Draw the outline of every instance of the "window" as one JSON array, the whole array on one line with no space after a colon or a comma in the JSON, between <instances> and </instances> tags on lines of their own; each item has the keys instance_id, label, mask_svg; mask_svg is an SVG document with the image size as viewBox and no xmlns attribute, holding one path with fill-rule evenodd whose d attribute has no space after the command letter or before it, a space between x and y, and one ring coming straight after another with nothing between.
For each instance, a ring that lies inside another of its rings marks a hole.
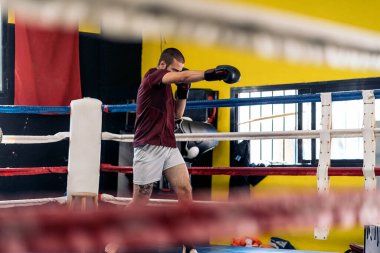
<instances>
[{"instance_id":1,"label":"window","mask_svg":"<svg viewBox=\"0 0 380 253\"><path fill-rule=\"evenodd\" d=\"M243 106L238 108L238 131L243 132L293 131L296 130L297 122L297 104L291 104L283 105ZM296 140L283 140L279 139L273 140L250 140L250 152L251 163L261 163L292 164L296 163L297 153L297 145ZM265 97L276 96L293 95L298 94L296 90L283 90L279 91L247 92L239 93L238 98L244 98Z\"/></svg>"},{"instance_id":2,"label":"window","mask_svg":"<svg viewBox=\"0 0 380 253\"><path fill-rule=\"evenodd\" d=\"M332 129L357 129L362 127L363 117L363 104L362 100L354 100L352 101L341 101L332 103ZM362 138L333 138L331 145L331 159L363 159L363 142ZM307 130L315 129L320 130L321 112L321 103L304 103L303 106L304 115L302 123L302 129ZM315 154L315 159L319 160L319 141L315 141L308 139L302 140L303 160L308 161L313 161L312 154ZM314 142L316 152L313 153L312 142ZM376 106L380 108L380 104ZM315 120L316 124L312 124Z\"/></svg>"},{"instance_id":3,"label":"window","mask_svg":"<svg viewBox=\"0 0 380 253\"><path fill-rule=\"evenodd\" d=\"M310 103L279 105L262 105L238 107L232 109L231 120L231 131L248 132L310 130L320 130L321 112L321 102ZM298 164L315 167L318 163L320 147L318 139L301 139L299 140L251 140L251 152L250 157L251 163L265 162L274 165L294 165ZM307 94L356 90L369 90L380 89L380 78L368 78L364 79L358 79L331 81L302 84L296 84L269 86L236 88L232 90L232 97L239 98L247 98ZM331 166L362 166L363 158L363 137L356 138L333 138L331 149ZM332 102L332 129L361 129L363 122L363 100ZM376 114L377 126L380 127L380 98L376 103Z\"/></svg>"}]
</instances>

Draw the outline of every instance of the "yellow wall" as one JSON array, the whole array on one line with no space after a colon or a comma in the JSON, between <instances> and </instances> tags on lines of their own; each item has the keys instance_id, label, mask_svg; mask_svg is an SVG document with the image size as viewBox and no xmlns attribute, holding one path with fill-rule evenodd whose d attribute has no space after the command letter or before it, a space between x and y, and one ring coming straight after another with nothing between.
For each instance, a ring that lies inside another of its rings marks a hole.
<instances>
[{"instance_id":1,"label":"yellow wall","mask_svg":"<svg viewBox=\"0 0 380 253\"><path fill-rule=\"evenodd\" d=\"M343 79L380 76L380 72L369 72L331 69L325 66L320 66L291 64L281 60L264 59L250 51L241 49L218 46L206 46L190 41L182 41L178 38L165 38L161 40L143 40L142 70L144 74L148 68L156 66L162 48L177 47L183 52L186 58L186 67L193 69L207 69L222 64L234 65L240 69L242 76L240 83L232 87L238 87L262 85L269 85ZM375 13L379 8L368 7L376 1L347 1L343 0L333 1L296 1L262 0L253 1L241 0L245 4L253 2L258 4L324 18L380 31L380 22ZM314 241L312 229L309 233L295 234L288 231L275 234L263 235L259 238L264 242L268 242L270 236L278 236L289 240L300 249L344 252L348 247L349 243L363 243L363 229L359 227L351 230L332 229L327 241ZM254 189L254 196L287 191L293 192L316 191L315 177L278 177L273 176L266 179ZM228 187L229 176L213 176L212 189L212 199L226 199ZM363 189L363 179L359 177L336 177L331 179L331 189L341 189L348 185L355 188ZM231 86L221 82L201 82L192 84L194 88L210 88L219 92L219 99L229 99ZM229 142L221 142L214 152L213 157L213 166L229 166ZM218 112L218 132L230 132L230 108L220 108Z\"/></svg>"},{"instance_id":2,"label":"yellow wall","mask_svg":"<svg viewBox=\"0 0 380 253\"><path fill-rule=\"evenodd\" d=\"M240 3L248 6L252 4L262 6L268 8L279 9L279 10L292 12L303 15L315 17L362 28L375 31L380 31L380 21L378 17L378 11L380 8L380 1L376 0L365 0L361 1L353 0L335 0L331 1L323 0L290 0L286 1L282 0L225 0L225 2Z\"/></svg>"}]
</instances>

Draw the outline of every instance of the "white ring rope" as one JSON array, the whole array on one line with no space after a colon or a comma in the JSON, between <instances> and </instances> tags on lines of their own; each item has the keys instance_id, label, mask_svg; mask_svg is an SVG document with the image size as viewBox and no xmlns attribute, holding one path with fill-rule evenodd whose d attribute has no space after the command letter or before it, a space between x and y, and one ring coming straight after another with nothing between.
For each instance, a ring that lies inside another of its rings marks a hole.
<instances>
[{"instance_id":1,"label":"white ring rope","mask_svg":"<svg viewBox=\"0 0 380 253\"><path fill-rule=\"evenodd\" d=\"M320 135L320 130L295 130L297 131L251 132L229 132L207 133L185 133L175 134L177 141L208 141L212 140L223 141L248 140L277 139L319 139ZM3 135L2 144L28 144L49 143L58 142L69 138L69 132L60 132L54 135L40 136L12 135ZM350 138L363 137L362 129L333 129L329 131L332 138ZM102 140L122 142L133 142L134 134L115 134L108 132L102 132ZM380 136L380 128L375 128L374 130L375 136Z\"/></svg>"},{"instance_id":2,"label":"white ring rope","mask_svg":"<svg viewBox=\"0 0 380 253\"><path fill-rule=\"evenodd\" d=\"M45 143L49 143L58 142L63 140L69 138L69 132L60 132L54 135L38 136L15 135L3 135L1 143L6 144L32 144Z\"/></svg>"},{"instance_id":3,"label":"white ring rope","mask_svg":"<svg viewBox=\"0 0 380 253\"><path fill-rule=\"evenodd\" d=\"M100 196L100 200L107 203L111 203L117 205L127 205L130 201L131 203L132 198L120 197L115 197L111 195L107 194L101 194ZM177 204L178 202L177 200L169 199L163 199L165 200L157 199L151 199L149 200L150 204L159 204L164 203L173 204L171 203Z\"/></svg>"},{"instance_id":4,"label":"white ring rope","mask_svg":"<svg viewBox=\"0 0 380 253\"><path fill-rule=\"evenodd\" d=\"M187 133L175 134L177 141L205 141L209 140L228 141L240 140L261 139L318 139L320 136L320 130L299 130L295 131L277 131L269 132L229 132L207 133ZM362 129L333 129L329 131L332 138L348 138L363 137ZM133 134L114 134L107 132L102 132L102 140L108 140L122 142L133 142ZM376 136L380 136L380 128L375 128L374 131Z\"/></svg>"},{"instance_id":5,"label":"white ring rope","mask_svg":"<svg viewBox=\"0 0 380 253\"><path fill-rule=\"evenodd\" d=\"M104 194L100 194L100 199L102 202L109 203L117 205L126 205L133 200L131 199L133 198L121 197L117 197L107 194L102 193ZM149 205L153 205L170 204L178 204L178 200L174 199L150 199L149 201ZM226 202L214 201L192 201L192 203L203 204L221 204Z\"/></svg>"},{"instance_id":6,"label":"white ring rope","mask_svg":"<svg viewBox=\"0 0 380 253\"><path fill-rule=\"evenodd\" d=\"M44 205L50 203L57 203L61 205L66 203L67 201L67 197L58 197L56 198L48 198L34 199L30 199L14 200L0 201L0 209L3 208L23 207L30 206Z\"/></svg>"}]
</instances>

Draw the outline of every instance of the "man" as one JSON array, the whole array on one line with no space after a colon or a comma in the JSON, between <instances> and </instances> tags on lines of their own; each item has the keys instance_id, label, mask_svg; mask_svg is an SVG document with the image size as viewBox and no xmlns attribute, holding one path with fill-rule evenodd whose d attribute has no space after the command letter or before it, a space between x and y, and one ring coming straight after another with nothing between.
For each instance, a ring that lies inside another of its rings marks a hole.
<instances>
[{"instance_id":1,"label":"man","mask_svg":"<svg viewBox=\"0 0 380 253\"><path fill-rule=\"evenodd\" d=\"M182 118L184 112L189 90L192 82L196 82L204 80L208 81L223 80L228 83L236 83L240 77L240 72L235 68L231 66L225 65L205 71L195 71L191 70L183 71L185 60L183 55L178 49L172 48L167 48L162 52L157 67L149 70L145 75L140 85L137 96L137 109L135 126L134 145L133 174L133 199L130 205L144 205L148 202L153 190L153 183L160 180L163 173L176 193L179 201L183 203L192 201L192 193L188 171L182 156L176 145L174 131L175 119ZM190 253L198 252L191 246L183 246L183 252ZM172 92L171 84L177 84L177 96L174 100ZM114 252L106 248L107 252Z\"/></svg>"}]
</instances>

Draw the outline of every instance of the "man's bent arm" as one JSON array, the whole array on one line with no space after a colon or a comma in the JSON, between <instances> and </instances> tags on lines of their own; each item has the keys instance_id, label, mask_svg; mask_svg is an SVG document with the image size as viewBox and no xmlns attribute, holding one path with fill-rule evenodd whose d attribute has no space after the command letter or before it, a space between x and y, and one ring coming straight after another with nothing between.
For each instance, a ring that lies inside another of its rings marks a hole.
<instances>
[{"instance_id":1,"label":"man's bent arm","mask_svg":"<svg viewBox=\"0 0 380 253\"><path fill-rule=\"evenodd\" d=\"M175 118L178 119L182 118L184 113L187 100L188 99L178 99L176 100L175 109Z\"/></svg>"}]
</instances>

